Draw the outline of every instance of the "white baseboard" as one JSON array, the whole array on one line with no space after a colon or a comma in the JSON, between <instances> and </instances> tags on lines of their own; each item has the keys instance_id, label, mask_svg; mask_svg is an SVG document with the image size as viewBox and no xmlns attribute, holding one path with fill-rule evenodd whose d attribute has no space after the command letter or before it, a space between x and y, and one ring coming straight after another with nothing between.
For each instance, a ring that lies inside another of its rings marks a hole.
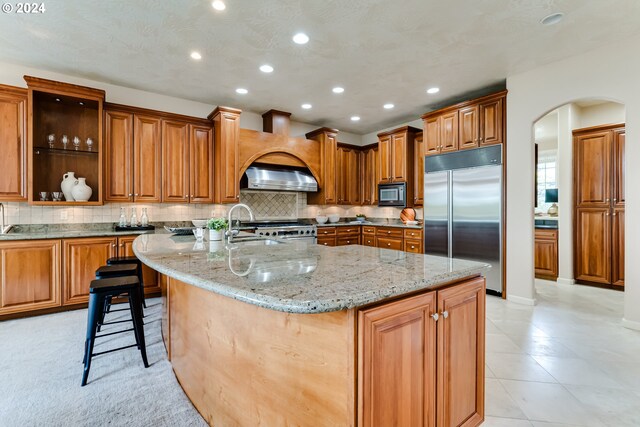
<instances>
[{"instance_id":1,"label":"white baseboard","mask_svg":"<svg viewBox=\"0 0 640 427\"><path fill-rule=\"evenodd\" d=\"M562 278L558 277L557 279L557 283L559 284L566 285L574 285L576 284L575 279Z\"/></svg>"},{"instance_id":2,"label":"white baseboard","mask_svg":"<svg viewBox=\"0 0 640 427\"><path fill-rule=\"evenodd\" d=\"M536 299L521 297L520 296L508 295L506 300L516 303L524 305L535 306L537 302Z\"/></svg>"},{"instance_id":3,"label":"white baseboard","mask_svg":"<svg viewBox=\"0 0 640 427\"><path fill-rule=\"evenodd\" d=\"M640 331L640 322L636 321L632 321L624 318L622 320L622 325L627 328L629 329L636 330Z\"/></svg>"}]
</instances>

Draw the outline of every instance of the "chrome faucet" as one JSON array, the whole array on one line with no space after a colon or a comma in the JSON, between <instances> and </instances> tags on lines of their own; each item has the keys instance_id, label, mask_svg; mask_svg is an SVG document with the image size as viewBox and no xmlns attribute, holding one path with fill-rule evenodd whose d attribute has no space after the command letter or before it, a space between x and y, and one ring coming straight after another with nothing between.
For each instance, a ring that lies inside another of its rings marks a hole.
<instances>
[{"instance_id":1,"label":"chrome faucet","mask_svg":"<svg viewBox=\"0 0 640 427\"><path fill-rule=\"evenodd\" d=\"M1 202L0 205L0 234L6 234L11 230L13 226L11 225L5 225L5 213L4 206Z\"/></svg>"},{"instance_id":2,"label":"chrome faucet","mask_svg":"<svg viewBox=\"0 0 640 427\"><path fill-rule=\"evenodd\" d=\"M240 203L235 205L229 210L228 215L228 222L229 228L225 233L228 237L229 244L231 243L234 237L238 235L240 231L238 226L238 229L233 229L232 215L235 210L240 207L246 209L249 214L251 221L254 221L254 215L250 207L245 204Z\"/></svg>"}]
</instances>

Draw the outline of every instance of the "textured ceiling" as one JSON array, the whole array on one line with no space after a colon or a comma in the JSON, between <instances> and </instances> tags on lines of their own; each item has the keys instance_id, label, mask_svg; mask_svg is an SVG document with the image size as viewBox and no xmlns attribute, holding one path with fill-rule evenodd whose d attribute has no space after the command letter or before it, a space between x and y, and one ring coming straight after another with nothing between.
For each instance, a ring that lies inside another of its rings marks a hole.
<instances>
[{"instance_id":1,"label":"textured ceiling","mask_svg":"<svg viewBox=\"0 0 640 427\"><path fill-rule=\"evenodd\" d=\"M394 0L226 0L227 8L223 13L215 12L207 0L174 1L140 0L67 0L45 2L47 10L43 15L0 14L0 60L214 104L226 105L260 113L272 108L293 112L293 119L362 134L417 117L440 103L487 86L499 84L508 76L640 33L640 0ZM567 15L560 24L549 27L539 25L540 18L560 10ZM290 39L296 31L304 31L312 38L306 46L295 45ZM268 75L257 70L262 63L272 64L276 71ZM199 62L189 59L190 50L200 50L204 58ZM424 93L429 86L440 86L441 92L434 96ZM342 95L334 95L330 89L338 84L346 89ZM247 88L250 94L242 96L235 93L237 87ZM387 112L381 106L389 101L397 105ZM299 107L305 101L314 105L308 112ZM363 117L359 124L348 120L353 114Z\"/></svg>"}]
</instances>

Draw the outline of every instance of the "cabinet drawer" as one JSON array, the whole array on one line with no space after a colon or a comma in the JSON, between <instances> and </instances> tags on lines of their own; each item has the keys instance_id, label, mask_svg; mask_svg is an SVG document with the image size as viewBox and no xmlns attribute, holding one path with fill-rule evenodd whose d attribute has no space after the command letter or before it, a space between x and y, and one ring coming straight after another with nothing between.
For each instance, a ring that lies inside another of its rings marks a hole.
<instances>
[{"instance_id":1,"label":"cabinet drawer","mask_svg":"<svg viewBox=\"0 0 640 427\"><path fill-rule=\"evenodd\" d=\"M336 227L336 233L339 237L342 236L353 236L351 235L359 236L360 234L360 226L345 226L341 227Z\"/></svg>"},{"instance_id":2,"label":"cabinet drawer","mask_svg":"<svg viewBox=\"0 0 640 427\"><path fill-rule=\"evenodd\" d=\"M422 241L420 240L414 240L406 239L404 242L404 251L406 252L419 253L423 253L422 246Z\"/></svg>"},{"instance_id":3,"label":"cabinet drawer","mask_svg":"<svg viewBox=\"0 0 640 427\"><path fill-rule=\"evenodd\" d=\"M556 229L542 229L536 228L535 231L535 239L538 240L557 240L558 236L558 230Z\"/></svg>"},{"instance_id":4,"label":"cabinet drawer","mask_svg":"<svg viewBox=\"0 0 640 427\"><path fill-rule=\"evenodd\" d=\"M375 235L376 233L376 227L372 226L363 226L362 229L362 234L366 234Z\"/></svg>"},{"instance_id":5,"label":"cabinet drawer","mask_svg":"<svg viewBox=\"0 0 640 427\"><path fill-rule=\"evenodd\" d=\"M333 236L318 236L317 240L317 244L323 245L326 246L336 246L336 238Z\"/></svg>"},{"instance_id":6,"label":"cabinet drawer","mask_svg":"<svg viewBox=\"0 0 640 427\"><path fill-rule=\"evenodd\" d=\"M375 247L376 246L376 242L375 237L374 237L370 235L363 235L362 238L362 242L361 244L365 246Z\"/></svg>"},{"instance_id":7,"label":"cabinet drawer","mask_svg":"<svg viewBox=\"0 0 640 427\"><path fill-rule=\"evenodd\" d=\"M376 234L376 236L383 237L402 238L403 236L403 229L399 228L387 227L377 227Z\"/></svg>"},{"instance_id":8,"label":"cabinet drawer","mask_svg":"<svg viewBox=\"0 0 640 427\"><path fill-rule=\"evenodd\" d=\"M403 251L403 243L402 239L382 237L376 237L377 247L398 250Z\"/></svg>"},{"instance_id":9,"label":"cabinet drawer","mask_svg":"<svg viewBox=\"0 0 640 427\"><path fill-rule=\"evenodd\" d=\"M340 237L336 238L337 246L352 245L356 244L355 245L359 244L360 237L358 236L348 236L344 237Z\"/></svg>"},{"instance_id":10,"label":"cabinet drawer","mask_svg":"<svg viewBox=\"0 0 640 427\"><path fill-rule=\"evenodd\" d=\"M404 239L422 240L423 237L421 229L404 229Z\"/></svg>"},{"instance_id":11,"label":"cabinet drawer","mask_svg":"<svg viewBox=\"0 0 640 427\"><path fill-rule=\"evenodd\" d=\"M323 236L329 236L327 235L335 236L336 234L336 227L318 227L317 232L318 237Z\"/></svg>"}]
</instances>

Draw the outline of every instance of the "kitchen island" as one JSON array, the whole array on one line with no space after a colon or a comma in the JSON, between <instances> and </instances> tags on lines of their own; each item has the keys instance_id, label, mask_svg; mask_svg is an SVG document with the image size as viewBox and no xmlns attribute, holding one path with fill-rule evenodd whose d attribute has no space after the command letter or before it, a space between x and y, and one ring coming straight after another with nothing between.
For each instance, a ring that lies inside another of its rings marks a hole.
<instances>
[{"instance_id":1,"label":"kitchen island","mask_svg":"<svg viewBox=\"0 0 640 427\"><path fill-rule=\"evenodd\" d=\"M198 411L211 425L408 426L478 426L484 418L484 272L489 267L485 264L356 245L332 248L306 243L255 240L238 243L212 242L197 243L193 238L159 234L139 236L132 247L139 260L162 274L163 304L162 334L177 379Z\"/></svg>"}]
</instances>

